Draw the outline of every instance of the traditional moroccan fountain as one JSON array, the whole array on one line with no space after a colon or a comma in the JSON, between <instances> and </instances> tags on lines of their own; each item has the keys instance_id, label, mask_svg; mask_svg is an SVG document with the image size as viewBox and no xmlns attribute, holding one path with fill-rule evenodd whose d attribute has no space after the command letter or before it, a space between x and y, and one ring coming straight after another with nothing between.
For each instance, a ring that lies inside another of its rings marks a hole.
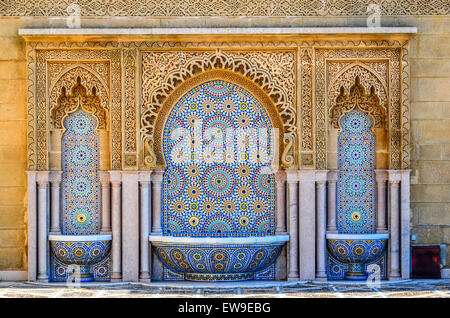
<instances>
[{"instance_id":1,"label":"traditional moroccan fountain","mask_svg":"<svg viewBox=\"0 0 450 318\"><path fill-rule=\"evenodd\" d=\"M375 138L371 131L372 125L372 119L365 113L359 110L357 104L354 109L343 116L340 121L342 130L338 140L338 168L337 193L337 227L338 233L327 233L326 237L328 250L332 257L346 266L344 278L348 280L363 280L367 279L366 265L374 262L384 255L389 235L385 233L375 233Z\"/></svg>"},{"instance_id":2,"label":"traditional moroccan fountain","mask_svg":"<svg viewBox=\"0 0 450 318\"><path fill-rule=\"evenodd\" d=\"M51 252L50 281L65 281L71 276L83 282L87 282L95 280L107 280L109 275L108 257L110 253L112 236L108 234L100 234L100 182L98 173L99 167L99 143L96 129L98 124L95 118L86 112L83 108L82 94L77 93L85 88L78 84L74 89L74 94L78 99L78 109L68 116L64 122L65 131L62 141L62 234L52 234L48 236L50 242Z\"/></svg>"},{"instance_id":3,"label":"traditional moroccan fountain","mask_svg":"<svg viewBox=\"0 0 450 318\"><path fill-rule=\"evenodd\" d=\"M275 235L275 179L269 164L273 155L273 136L272 125L266 111L259 101L246 90L230 82L215 80L199 85L180 98L173 108L165 125L163 144L164 154L167 166L163 179L163 206L162 221L163 235L149 238L165 268L165 280L229 281L259 279L274 279L274 269L273 264L289 236L285 235Z\"/></svg>"}]
</instances>

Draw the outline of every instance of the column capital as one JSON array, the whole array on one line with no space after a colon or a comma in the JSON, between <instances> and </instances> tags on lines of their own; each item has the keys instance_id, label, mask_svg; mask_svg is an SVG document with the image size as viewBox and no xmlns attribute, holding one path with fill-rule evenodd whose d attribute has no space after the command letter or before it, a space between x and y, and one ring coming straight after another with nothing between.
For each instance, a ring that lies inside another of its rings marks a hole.
<instances>
[{"instance_id":1,"label":"column capital","mask_svg":"<svg viewBox=\"0 0 450 318\"><path fill-rule=\"evenodd\" d=\"M328 178L328 170L316 170L316 174L315 175L316 179L315 179L317 183L321 184L325 184Z\"/></svg>"},{"instance_id":2,"label":"column capital","mask_svg":"<svg viewBox=\"0 0 450 318\"><path fill-rule=\"evenodd\" d=\"M286 170L286 181L290 184L298 182L299 180L298 170Z\"/></svg>"},{"instance_id":3,"label":"column capital","mask_svg":"<svg viewBox=\"0 0 450 318\"><path fill-rule=\"evenodd\" d=\"M103 185L101 186L106 186L110 181L110 172L108 171L98 171L101 184Z\"/></svg>"},{"instance_id":4,"label":"column capital","mask_svg":"<svg viewBox=\"0 0 450 318\"><path fill-rule=\"evenodd\" d=\"M39 186L44 186L48 184L50 175L50 171L39 171L36 176L36 180Z\"/></svg>"},{"instance_id":5,"label":"column capital","mask_svg":"<svg viewBox=\"0 0 450 318\"><path fill-rule=\"evenodd\" d=\"M152 174L152 181L156 181L154 182L158 183L162 182L163 178L164 171L162 170L154 170Z\"/></svg>"},{"instance_id":6,"label":"column capital","mask_svg":"<svg viewBox=\"0 0 450 318\"><path fill-rule=\"evenodd\" d=\"M375 169L375 176L377 183L383 182L388 180L388 170L384 169Z\"/></svg>"},{"instance_id":7,"label":"column capital","mask_svg":"<svg viewBox=\"0 0 450 318\"><path fill-rule=\"evenodd\" d=\"M110 182L114 185L116 185L121 182L121 177L122 171L118 171L113 170L109 171L110 177Z\"/></svg>"},{"instance_id":8,"label":"column capital","mask_svg":"<svg viewBox=\"0 0 450 318\"><path fill-rule=\"evenodd\" d=\"M152 179L151 174L152 176L152 171L140 171L139 174L139 181L142 183L150 183Z\"/></svg>"},{"instance_id":9,"label":"column capital","mask_svg":"<svg viewBox=\"0 0 450 318\"><path fill-rule=\"evenodd\" d=\"M59 184L61 181L62 175L62 171L50 171L49 176L49 182L53 183L52 184L52 185Z\"/></svg>"},{"instance_id":10,"label":"column capital","mask_svg":"<svg viewBox=\"0 0 450 318\"><path fill-rule=\"evenodd\" d=\"M336 182L338 177L338 170L328 170L327 177L327 181Z\"/></svg>"},{"instance_id":11,"label":"column capital","mask_svg":"<svg viewBox=\"0 0 450 318\"><path fill-rule=\"evenodd\" d=\"M387 170L388 174L388 179L389 183L394 184L398 184L401 180L401 171L399 170Z\"/></svg>"}]
</instances>

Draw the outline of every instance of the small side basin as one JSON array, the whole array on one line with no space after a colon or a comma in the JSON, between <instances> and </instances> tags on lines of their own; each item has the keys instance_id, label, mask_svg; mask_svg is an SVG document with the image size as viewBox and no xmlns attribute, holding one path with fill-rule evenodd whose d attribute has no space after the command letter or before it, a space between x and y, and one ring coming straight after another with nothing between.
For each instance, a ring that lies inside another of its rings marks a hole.
<instances>
[{"instance_id":1,"label":"small side basin","mask_svg":"<svg viewBox=\"0 0 450 318\"><path fill-rule=\"evenodd\" d=\"M367 280L367 274L364 269L366 264L372 263L381 256L386 247L389 234L385 233L375 234L343 234L327 233L326 236L328 251L338 260L343 263L348 264L348 270L345 275L345 279L350 280Z\"/></svg>"},{"instance_id":2,"label":"small side basin","mask_svg":"<svg viewBox=\"0 0 450 318\"><path fill-rule=\"evenodd\" d=\"M67 265L79 265L79 274L82 282L92 281L93 278L90 272L90 266L97 264L107 257L111 249L112 235L107 234L103 235L49 235L48 238L49 239L52 253L57 260Z\"/></svg>"}]
</instances>

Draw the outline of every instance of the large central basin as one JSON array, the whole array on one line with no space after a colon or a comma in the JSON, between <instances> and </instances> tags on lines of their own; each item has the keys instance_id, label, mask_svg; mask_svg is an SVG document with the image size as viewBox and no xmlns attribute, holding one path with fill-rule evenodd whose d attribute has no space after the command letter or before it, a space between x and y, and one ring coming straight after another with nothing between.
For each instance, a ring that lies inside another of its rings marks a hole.
<instances>
[{"instance_id":1,"label":"large central basin","mask_svg":"<svg viewBox=\"0 0 450 318\"><path fill-rule=\"evenodd\" d=\"M230 237L208 238L160 236L150 235L149 239L161 261L169 268L175 272L184 274L184 280L201 281L228 281L253 280L256 272L262 271L274 263L280 252L282 247L289 239L289 235L278 235L258 237Z\"/></svg>"}]
</instances>

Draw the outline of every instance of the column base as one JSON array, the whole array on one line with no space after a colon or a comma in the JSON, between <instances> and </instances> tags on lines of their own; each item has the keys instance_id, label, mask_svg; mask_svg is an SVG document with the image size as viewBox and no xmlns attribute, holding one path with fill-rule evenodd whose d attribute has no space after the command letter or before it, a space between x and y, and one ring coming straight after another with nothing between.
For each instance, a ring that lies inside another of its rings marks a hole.
<instances>
[{"instance_id":1,"label":"column base","mask_svg":"<svg viewBox=\"0 0 450 318\"><path fill-rule=\"evenodd\" d=\"M122 280L122 278L121 273L116 272L112 272L111 277L111 282L121 282Z\"/></svg>"},{"instance_id":2,"label":"column base","mask_svg":"<svg viewBox=\"0 0 450 318\"><path fill-rule=\"evenodd\" d=\"M150 282L151 280L150 281L150 276L148 271L145 271L141 272L141 273L139 277L139 281L142 282Z\"/></svg>"},{"instance_id":3,"label":"column base","mask_svg":"<svg viewBox=\"0 0 450 318\"><path fill-rule=\"evenodd\" d=\"M321 273L323 272L319 273L316 273L316 277L315 279L319 281L327 281L328 279L328 278L325 273L326 272Z\"/></svg>"},{"instance_id":4,"label":"column base","mask_svg":"<svg viewBox=\"0 0 450 318\"><path fill-rule=\"evenodd\" d=\"M295 277L288 277L288 279L286 280L291 281L299 281L299 277L297 276Z\"/></svg>"},{"instance_id":5,"label":"column base","mask_svg":"<svg viewBox=\"0 0 450 318\"><path fill-rule=\"evenodd\" d=\"M401 280L402 279L400 275L396 276L388 276L388 280L393 281Z\"/></svg>"}]
</instances>

